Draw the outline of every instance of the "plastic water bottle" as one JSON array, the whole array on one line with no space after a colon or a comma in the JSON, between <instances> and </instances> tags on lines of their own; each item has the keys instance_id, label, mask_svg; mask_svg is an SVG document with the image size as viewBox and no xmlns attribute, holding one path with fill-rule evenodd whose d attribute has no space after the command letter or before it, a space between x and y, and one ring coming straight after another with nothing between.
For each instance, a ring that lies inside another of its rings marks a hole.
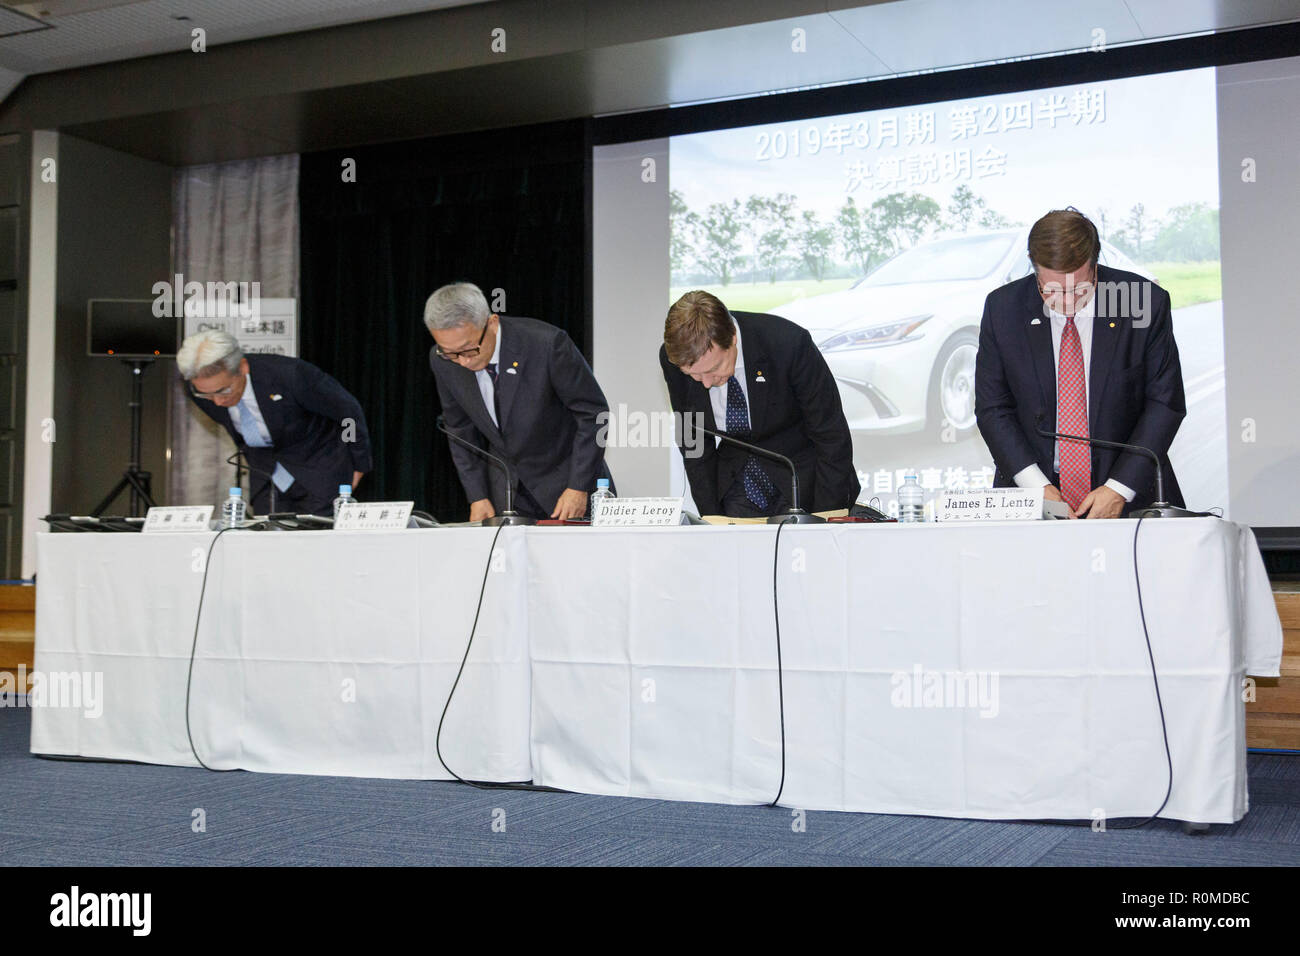
<instances>
[{"instance_id":1,"label":"plastic water bottle","mask_svg":"<svg viewBox=\"0 0 1300 956\"><path fill-rule=\"evenodd\" d=\"M341 506L346 503L355 502L356 499L352 496L352 489L350 484L341 484L339 487L339 493L333 503L333 520L337 522Z\"/></svg>"},{"instance_id":2,"label":"plastic water bottle","mask_svg":"<svg viewBox=\"0 0 1300 956\"><path fill-rule=\"evenodd\" d=\"M915 474L907 474L903 484L899 487L897 495L900 509L899 521L903 523L918 523L924 521L925 499L925 492L919 485Z\"/></svg>"},{"instance_id":3,"label":"plastic water bottle","mask_svg":"<svg viewBox=\"0 0 1300 956\"><path fill-rule=\"evenodd\" d=\"M590 514L593 519L596 516L600 501L612 500L614 496L609 487L609 479L600 477L597 481L597 487L590 497Z\"/></svg>"},{"instance_id":4,"label":"plastic water bottle","mask_svg":"<svg viewBox=\"0 0 1300 956\"><path fill-rule=\"evenodd\" d=\"M242 495L242 488L232 486L229 490L229 495L222 505L221 516L221 528L238 528L243 525L246 515L246 505Z\"/></svg>"}]
</instances>

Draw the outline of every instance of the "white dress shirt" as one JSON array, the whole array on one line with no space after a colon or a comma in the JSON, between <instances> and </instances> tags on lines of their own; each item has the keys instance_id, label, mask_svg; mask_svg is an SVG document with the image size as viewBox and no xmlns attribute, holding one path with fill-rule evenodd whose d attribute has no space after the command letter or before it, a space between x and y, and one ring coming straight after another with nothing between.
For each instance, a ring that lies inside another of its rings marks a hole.
<instances>
[{"instance_id":1,"label":"white dress shirt","mask_svg":"<svg viewBox=\"0 0 1300 956\"><path fill-rule=\"evenodd\" d=\"M717 431L727 432L728 381L722 383L709 389L710 406L713 412ZM744 373L744 363L739 324L735 322L735 344L737 356L733 375L737 380L745 397L747 424L751 422L748 413L749 400L746 377ZM722 439L715 439L715 446L720 443Z\"/></svg>"},{"instance_id":2,"label":"white dress shirt","mask_svg":"<svg viewBox=\"0 0 1300 956\"><path fill-rule=\"evenodd\" d=\"M244 392L239 403L228 408L232 423L237 431L244 435L246 444L250 447L272 447L272 439L259 405L252 385L251 372L246 375ZM272 479L279 491L284 492L293 484L294 476L277 461ZM241 406L245 407L249 413L251 433L243 428Z\"/></svg>"},{"instance_id":3,"label":"white dress shirt","mask_svg":"<svg viewBox=\"0 0 1300 956\"><path fill-rule=\"evenodd\" d=\"M1084 379L1087 388L1086 399L1091 402L1090 364L1093 324L1095 312L1095 295L1074 315L1074 323L1079 335L1084 369ZM1041 488L1051 483L1038 465L1034 462L1013 476L1017 486L1027 488ZM1061 344L1067 316L1049 308L1054 360L1054 367L1059 373ZM1125 498L1126 502L1132 502L1136 492L1114 479L1108 479L1105 484ZM1059 440L1054 453L1054 470L1059 473ZM1060 432L1060 411L1058 402L1058 417L1055 431Z\"/></svg>"},{"instance_id":4,"label":"white dress shirt","mask_svg":"<svg viewBox=\"0 0 1300 956\"><path fill-rule=\"evenodd\" d=\"M493 422L500 429L500 424L497 420L495 401L495 386L486 368L475 373L478 386L486 406L487 411ZM496 363L498 376L504 374L505 370L500 367L500 356L502 331L499 321L491 363Z\"/></svg>"}]
</instances>

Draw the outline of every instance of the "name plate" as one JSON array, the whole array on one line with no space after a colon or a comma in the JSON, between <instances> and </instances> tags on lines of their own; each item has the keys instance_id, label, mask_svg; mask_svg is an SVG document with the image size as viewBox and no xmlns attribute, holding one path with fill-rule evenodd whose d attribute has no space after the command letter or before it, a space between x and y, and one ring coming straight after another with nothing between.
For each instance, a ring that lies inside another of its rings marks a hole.
<instances>
[{"instance_id":1,"label":"name plate","mask_svg":"<svg viewBox=\"0 0 1300 956\"><path fill-rule=\"evenodd\" d=\"M339 531L384 531L406 529L413 506L413 500L403 502L347 502L340 507L333 528Z\"/></svg>"},{"instance_id":2,"label":"name plate","mask_svg":"<svg viewBox=\"0 0 1300 956\"><path fill-rule=\"evenodd\" d=\"M1003 488L982 490L948 491L936 496L936 521L984 521L1037 520L1044 517L1043 500L1043 489Z\"/></svg>"},{"instance_id":3,"label":"name plate","mask_svg":"<svg viewBox=\"0 0 1300 956\"><path fill-rule=\"evenodd\" d=\"M639 498L616 498L599 500L593 508L592 527L675 526L680 524L684 497L643 497Z\"/></svg>"},{"instance_id":4,"label":"name plate","mask_svg":"<svg viewBox=\"0 0 1300 956\"><path fill-rule=\"evenodd\" d=\"M214 505L208 504L187 506L156 506L148 509L144 525L142 529L143 533L157 533L204 532L210 530L209 525Z\"/></svg>"}]
</instances>

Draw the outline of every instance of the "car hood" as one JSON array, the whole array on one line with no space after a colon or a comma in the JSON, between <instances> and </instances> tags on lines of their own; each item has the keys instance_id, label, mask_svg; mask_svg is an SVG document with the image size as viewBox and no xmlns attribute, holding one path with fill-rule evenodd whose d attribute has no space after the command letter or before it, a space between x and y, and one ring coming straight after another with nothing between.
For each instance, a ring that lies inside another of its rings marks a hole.
<instances>
[{"instance_id":1,"label":"car hood","mask_svg":"<svg viewBox=\"0 0 1300 956\"><path fill-rule=\"evenodd\" d=\"M769 310L806 328L818 344L832 334L922 315L961 310L977 314L982 310L984 297L996 286L985 280L957 281L874 286L864 285L838 292L798 299Z\"/></svg>"}]
</instances>

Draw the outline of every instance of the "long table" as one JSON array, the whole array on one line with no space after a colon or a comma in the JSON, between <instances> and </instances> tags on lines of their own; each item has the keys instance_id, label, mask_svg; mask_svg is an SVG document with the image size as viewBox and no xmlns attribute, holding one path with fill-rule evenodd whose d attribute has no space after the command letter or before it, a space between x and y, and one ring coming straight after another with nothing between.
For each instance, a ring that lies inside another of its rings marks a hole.
<instances>
[{"instance_id":1,"label":"long table","mask_svg":"<svg viewBox=\"0 0 1300 956\"><path fill-rule=\"evenodd\" d=\"M36 670L104 673L103 714L47 705L33 713L32 752L191 765L264 771L440 779L521 780L582 792L735 803L779 802L792 807L988 818L1109 818L1150 815L1162 805L1168 779L1165 731L1174 778L1164 817L1210 823L1235 822L1247 811L1242 679L1278 674L1282 630L1250 529L1214 518L1169 521L981 523L976 525L784 526L753 526L657 529L469 528L383 533L227 533L213 547L197 641L194 623L210 535L41 535L39 546ZM436 748L436 729L469 635L481 586L485 594L472 649Z\"/></svg>"}]
</instances>

